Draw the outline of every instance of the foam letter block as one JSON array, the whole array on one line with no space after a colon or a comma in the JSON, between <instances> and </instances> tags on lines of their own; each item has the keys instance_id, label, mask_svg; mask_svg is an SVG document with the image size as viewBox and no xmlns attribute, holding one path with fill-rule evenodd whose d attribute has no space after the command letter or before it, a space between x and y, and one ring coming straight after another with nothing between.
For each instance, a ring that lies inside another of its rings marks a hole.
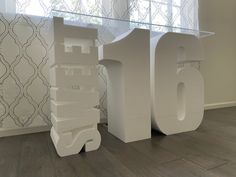
<instances>
[{"instance_id":1,"label":"foam letter block","mask_svg":"<svg viewBox=\"0 0 236 177\"><path fill-rule=\"evenodd\" d=\"M139 29L135 29L118 37L111 43L102 46L99 50L99 63L106 67L108 74L107 88L108 104L108 131L120 139L125 142L131 142L150 138L151 134L150 89L150 62L149 58L150 50L150 34L148 30Z\"/></svg>"},{"instance_id":2,"label":"foam letter block","mask_svg":"<svg viewBox=\"0 0 236 177\"><path fill-rule=\"evenodd\" d=\"M152 126L167 135L190 131L197 129L202 122L204 110L204 85L201 73L196 69L191 66L191 62L198 62L202 60L202 55L200 42L196 37L192 35L172 33L167 33L151 39L151 83L152 105ZM178 64L182 64L182 67L178 67Z\"/></svg>"},{"instance_id":3,"label":"foam letter block","mask_svg":"<svg viewBox=\"0 0 236 177\"><path fill-rule=\"evenodd\" d=\"M61 88L51 87L50 90L50 95L51 99L57 102L77 102L79 100L86 100L86 102L92 102L97 104L94 106L98 105L99 95L98 91L90 91L86 90L82 91L77 89L69 89Z\"/></svg>"},{"instance_id":4,"label":"foam letter block","mask_svg":"<svg viewBox=\"0 0 236 177\"><path fill-rule=\"evenodd\" d=\"M52 112L51 117L51 121L55 131L59 133L66 132L78 128L78 123L80 126L81 127L85 127L89 125L94 125L98 123L99 121L99 119L94 119L95 116L92 115L80 117L75 117L66 118L60 117L61 118L56 117ZM98 112L96 116L100 113Z\"/></svg>"},{"instance_id":5,"label":"foam letter block","mask_svg":"<svg viewBox=\"0 0 236 177\"><path fill-rule=\"evenodd\" d=\"M90 103L85 101L77 102L56 102L52 100L51 101L51 111L55 116L60 117L73 117L78 116L76 117L84 116L85 113L83 112L90 112L89 114L93 115L97 115L97 112L100 112L95 108L93 108L94 103L90 102Z\"/></svg>"},{"instance_id":6,"label":"foam letter block","mask_svg":"<svg viewBox=\"0 0 236 177\"><path fill-rule=\"evenodd\" d=\"M79 63L82 65L93 65L93 66L98 64L98 55L97 48L95 45L95 41L97 38L97 30L90 28L81 27L68 25L64 24L63 18L54 17L51 29L52 33L54 37L54 45L51 60L50 58L49 64L51 67L55 65L76 65ZM82 50L85 49L87 50Z\"/></svg>"},{"instance_id":7,"label":"foam letter block","mask_svg":"<svg viewBox=\"0 0 236 177\"><path fill-rule=\"evenodd\" d=\"M99 103L98 84L98 74L96 66L98 63L98 50L95 45L95 41L97 38L97 30L95 29L72 26L64 24L63 19L53 17L53 25L52 32L53 30L55 44L54 44L52 57L50 61L50 77L51 119L52 122L51 135L52 140L59 156L66 156L79 153L84 146L86 151L90 151L98 149L100 145L101 139L100 135L97 129L97 125L100 117L99 110L95 108Z\"/></svg>"},{"instance_id":8,"label":"foam letter block","mask_svg":"<svg viewBox=\"0 0 236 177\"><path fill-rule=\"evenodd\" d=\"M81 69L75 68L66 67L68 68L57 66L55 66L50 69L50 83L52 87L67 88L72 89L76 87L78 89L82 89L84 85L85 86L88 86L96 88L98 87L98 79L95 77L94 76L98 75L97 72L92 73L94 74L86 75L81 73Z\"/></svg>"},{"instance_id":9,"label":"foam letter block","mask_svg":"<svg viewBox=\"0 0 236 177\"><path fill-rule=\"evenodd\" d=\"M75 131L63 133L59 133L55 131L54 127L52 127L50 134L51 134L52 140L56 148L58 155L62 157L71 155L76 154L81 151L81 150L84 146L86 152L91 151L92 151L99 148L101 140L101 138L100 134L97 129L97 127L90 127L86 126L86 127L78 129L73 130Z\"/></svg>"}]
</instances>

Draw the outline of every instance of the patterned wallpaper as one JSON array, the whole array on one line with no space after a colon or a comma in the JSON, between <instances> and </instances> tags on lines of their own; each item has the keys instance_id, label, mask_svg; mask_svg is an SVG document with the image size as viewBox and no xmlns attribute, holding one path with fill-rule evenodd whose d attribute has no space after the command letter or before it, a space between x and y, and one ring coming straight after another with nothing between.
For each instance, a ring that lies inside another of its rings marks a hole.
<instances>
[{"instance_id":1,"label":"patterned wallpaper","mask_svg":"<svg viewBox=\"0 0 236 177\"><path fill-rule=\"evenodd\" d=\"M48 66L48 56L50 41L47 41L47 32L49 25L49 20L45 18L32 17L21 15L4 15L0 12L0 128L14 128L34 126L45 125L50 125L49 110L49 99Z\"/></svg>"},{"instance_id":2,"label":"patterned wallpaper","mask_svg":"<svg viewBox=\"0 0 236 177\"><path fill-rule=\"evenodd\" d=\"M48 62L49 58L49 50L53 42L48 33L50 23L51 23L49 18L31 16L21 15L0 14L0 130L14 129L17 128L41 126L46 125L50 125L49 85L48 81L49 73L48 74L49 68ZM100 107L102 119L106 118L106 79L104 73L105 71L103 67L98 66L101 86L100 90L101 98L101 103Z\"/></svg>"}]
</instances>

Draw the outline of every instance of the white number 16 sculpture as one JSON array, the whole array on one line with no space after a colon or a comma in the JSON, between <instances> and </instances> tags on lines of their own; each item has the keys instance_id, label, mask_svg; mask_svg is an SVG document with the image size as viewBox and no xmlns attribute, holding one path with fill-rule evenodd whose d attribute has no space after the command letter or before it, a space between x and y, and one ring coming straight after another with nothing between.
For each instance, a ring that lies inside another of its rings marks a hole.
<instances>
[{"instance_id":1,"label":"white number 16 sculpture","mask_svg":"<svg viewBox=\"0 0 236 177\"><path fill-rule=\"evenodd\" d=\"M203 79L199 71L195 68L191 66L191 62L198 62L202 60L200 41L195 36L186 34L168 33L159 35L150 39L150 34L149 30L139 29L134 29L118 37L110 43L102 46L98 49L95 45L95 41L97 38L97 30L83 27L75 27L64 24L63 19L57 18L53 19L54 28L53 28L55 40L54 49L54 56L51 60L50 77L51 90L50 88L51 101L52 123L51 136L58 153L61 156L65 156L78 153L84 145L86 151L96 150L99 146L101 141L100 135L97 129L97 124L99 121L99 112L95 107L98 103L97 81L98 77L96 66L98 63L98 52L99 54L99 63L106 67L108 75L107 95L108 99L108 131L125 142L131 142L151 138L151 126L167 135L194 130L199 126L203 118L204 106L204 88Z\"/></svg>"}]
</instances>

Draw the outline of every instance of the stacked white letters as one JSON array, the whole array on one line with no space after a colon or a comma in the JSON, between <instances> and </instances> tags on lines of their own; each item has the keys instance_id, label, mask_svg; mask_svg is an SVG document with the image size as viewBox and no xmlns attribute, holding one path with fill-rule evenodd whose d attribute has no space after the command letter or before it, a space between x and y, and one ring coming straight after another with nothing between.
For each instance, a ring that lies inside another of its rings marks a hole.
<instances>
[{"instance_id":1,"label":"stacked white letters","mask_svg":"<svg viewBox=\"0 0 236 177\"><path fill-rule=\"evenodd\" d=\"M84 146L85 151L89 151L96 150L100 146L101 138L97 128L97 124L99 121L99 110L94 107L99 104L98 81L98 75L96 67L98 63L98 51L96 46L95 48L95 41L97 37L97 29L86 28L68 25L65 25L63 19L54 17L53 20L52 31L54 34L54 42L53 55L50 59L50 77L51 119L52 123L51 136L58 154L61 156L66 156L79 153Z\"/></svg>"}]
</instances>

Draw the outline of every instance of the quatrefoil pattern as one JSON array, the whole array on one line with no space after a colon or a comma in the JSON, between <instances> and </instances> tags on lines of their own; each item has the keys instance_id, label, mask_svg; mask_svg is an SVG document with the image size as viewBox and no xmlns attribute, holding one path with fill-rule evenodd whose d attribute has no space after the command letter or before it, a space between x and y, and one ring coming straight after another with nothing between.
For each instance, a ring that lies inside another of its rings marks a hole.
<instances>
[{"instance_id":1,"label":"quatrefoil pattern","mask_svg":"<svg viewBox=\"0 0 236 177\"><path fill-rule=\"evenodd\" d=\"M46 125L50 125L49 95L48 70L49 50L50 42L47 37L50 20L47 18L43 18L21 15L12 15L0 13L0 128L13 128L35 126Z\"/></svg>"}]
</instances>

